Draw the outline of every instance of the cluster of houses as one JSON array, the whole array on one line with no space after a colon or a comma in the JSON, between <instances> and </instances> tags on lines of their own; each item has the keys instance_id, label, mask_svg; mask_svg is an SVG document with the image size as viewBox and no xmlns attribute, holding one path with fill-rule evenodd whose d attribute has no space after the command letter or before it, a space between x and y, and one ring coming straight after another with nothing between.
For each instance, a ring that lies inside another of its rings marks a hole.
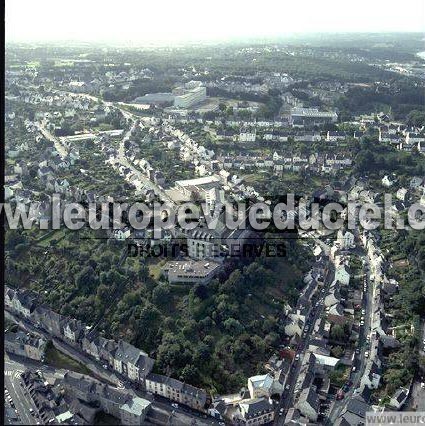
<instances>
[{"instance_id":1,"label":"cluster of houses","mask_svg":"<svg viewBox=\"0 0 425 426\"><path fill-rule=\"evenodd\" d=\"M240 178L236 175L232 175L224 168L220 168L220 162L216 160L214 151L208 150L188 136L186 133L179 129L177 129L168 124L163 123L164 131L174 137L179 141L180 157L183 161L193 164L198 175L202 177L218 172L219 179L228 195L241 200L246 198L253 197L259 198L260 194L251 186L243 184Z\"/></svg>"},{"instance_id":2,"label":"cluster of houses","mask_svg":"<svg viewBox=\"0 0 425 426\"><path fill-rule=\"evenodd\" d=\"M108 158L105 162L113 167L113 169L117 171L119 175L123 177L125 181L131 185L139 193L146 192L146 180L149 180L160 186L164 185L165 181L161 171L155 171L147 160L136 158L136 153L134 152L126 158L143 171L141 172L131 165L124 165L118 150L110 145L107 137L103 136L95 140L95 144L100 146L100 149L105 153ZM154 195L152 190L145 194L153 199Z\"/></svg>"},{"instance_id":3,"label":"cluster of houses","mask_svg":"<svg viewBox=\"0 0 425 426\"><path fill-rule=\"evenodd\" d=\"M71 72L63 82L72 92L81 93L97 93L100 89L113 86L121 89L122 90L128 90L131 88L134 81L140 78L152 78L153 72L147 68L140 69L132 68L131 69L118 71L119 70L110 70L104 73L103 75L93 71L88 78L88 71L86 68L83 73L79 72ZM75 66L70 69L74 69Z\"/></svg>"},{"instance_id":4,"label":"cluster of houses","mask_svg":"<svg viewBox=\"0 0 425 426\"><path fill-rule=\"evenodd\" d=\"M259 72L256 74L251 76L243 75L227 75L219 79L213 80L206 83L206 86L209 90L216 89L232 94L237 93L237 94L266 95L270 89L275 89L284 90L296 80L290 75L283 72Z\"/></svg>"},{"instance_id":5,"label":"cluster of houses","mask_svg":"<svg viewBox=\"0 0 425 426\"><path fill-rule=\"evenodd\" d=\"M50 220L52 212L51 203L51 197L48 192L37 191L24 188L22 180L29 177L29 170L33 165L37 167L37 175L41 186L51 193L60 194L68 200L94 202L112 201L110 197L96 194L92 191L81 188L77 186L71 185L67 179L58 177L61 171L69 169L79 158L78 150L71 149L66 159L62 159L58 151L53 147L48 147L41 153L41 157L39 161L26 161L22 160L13 162L13 166L9 166L5 179L5 200L15 204L17 209L28 211L28 217L37 223L43 220Z\"/></svg>"},{"instance_id":6,"label":"cluster of houses","mask_svg":"<svg viewBox=\"0 0 425 426\"><path fill-rule=\"evenodd\" d=\"M378 131L378 140L383 143L387 143L392 145L399 150L407 151L411 151L415 148L421 153L425 153L425 136L424 129L413 128L409 128L405 125L398 123L390 123L388 124L379 126Z\"/></svg>"},{"instance_id":7,"label":"cluster of houses","mask_svg":"<svg viewBox=\"0 0 425 426\"><path fill-rule=\"evenodd\" d=\"M366 412L370 410L370 392L379 387L382 379L384 358L384 352L400 346L395 330L388 327L388 320L386 316L384 302L392 297L398 290L398 285L395 280L387 278L385 271L388 265L372 233L365 231L360 238L361 242L367 253L368 262L370 269L372 291L370 317L370 334L366 335L367 346L365 354L366 360L365 368L360 380L359 387L354 391L354 396L348 403L337 420L337 425L348 424L358 424L364 422ZM399 388L392 397L388 405L392 409L400 410L410 394L407 388Z\"/></svg>"},{"instance_id":8,"label":"cluster of houses","mask_svg":"<svg viewBox=\"0 0 425 426\"><path fill-rule=\"evenodd\" d=\"M65 156L60 153L56 148L52 147L46 149L42 155L41 161L39 162L37 174L40 179L44 182L52 181L56 172L63 170L67 170L74 165L76 161L80 159L79 151L72 147Z\"/></svg>"},{"instance_id":9,"label":"cluster of houses","mask_svg":"<svg viewBox=\"0 0 425 426\"><path fill-rule=\"evenodd\" d=\"M276 408L273 399L278 400L284 391L284 387L277 375L271 370L265 374L249 377L247 381L247 387L242 389L238 394L220 397L213 401L208 411L212 417L229 421L235 425L246 425L269 424L274 421Z\"/></svg>"},{"instance_id":10,"label":"cluster of houses","mask_svg":"<svg viewBox=\"0 0 425 426\"><path fill-rule=\"evenodd\" d=\"M246 155L217 157L218 167L225 170L237 169L238 170L249 170L253 169L266 170L272 170L275 174L280 175L286 171L294 172L307 171L315 173L331 173L342 169L346 169L352 167L352 159L339 154L312 154L308 156L286 154L280 155L275 151L272 157Z\"/></svg>"},{"instance_id":11,"label":"cluster of houses","mask_svg":"<svg viewBox=\"0 0 425 426\"><path fill-rule=\"evenodd\" d=\"M245 81L241 82L228 80L223 81L219 80L217 81L207 82L205 87L212 89L212 88L221 90L230 93L242 93L258 95L263 96L267 94L269 89L268 85L263 83L254 83Z\"/></svg>"},{"instance_id":12,"label":"cluster of houses","mask_svg":"<svg viewBox=\"0 0 425 426\"><path fill-rule=\"evenodd\" d=\"M48 94L43 94L32 90L20 88L19 90L19 94L14 96L9 95L6 99L13 100L19 100L25 103L40 106L45 106L49 108L60 108L65 111L59 115L65 118L71 118L75 116L77 110L88 111L93 104L93 101L85 97L79 96L64 92ZM35 119L43 119L47 116L42 112L35 113ZM60 117L57 113L55 116Z\"/></svg>"},{"instance_id":13,"label":"cluster of houses","mask_svg":"<svg viewBox=\"0 0 425 426\"><path fill-rule=\"evenodd\" d=\"M151 406L151 402L135 395L126 390L115 388L88 377L69 371L62 373L57 372L54 380L46 380L41 373L28 369L22 374L22 384L36 405L41 420L46 424L72 424L87 425L94 424L96 415L101 411L120 420L122 424L138 426L145 424L145 420Z\"/></svg>"},{"instance_id":14,"label":"cluster of houses","mask_svg":"<svg viewBox=\"0 0 425 426\"><path fill-rule=\"evenodd\" d=\"M291 122L283 119L274 121L260 120L209 120L201 118L187 118L169 117L165 122L169 123L190 124L199 123L215 129L215 133L218 140L237 142L253 142L257 141L280 142L342 142L352 140L358 140L364 136L367 130L377 132L378 141L392 145L398 150L411 151L415 148L421 153L425 153L425 133L423 128L409 128L401 123L380 121L376 122L375 117L369 120L364 117L359 117L358 121L349 122L359 130L352 131L336 130L321 131L315 130L291 130ZM305 115L309 116L307 109L302 109ZM310 114L320 114L320 110Z\"/></svg>"},{"instance_id":15,"label":"cluster of houses","mask_svg":"<svg viewBox=\"0 0 425 426\"><path fill-rule=\"evenodd\" d=\"M154 362L145 352L122 340L118 341L104 338L96 332L89 329L85 324L78 320L60 315L44 305L37 304L37 296L29 290L14 290L5 286L5 309L26 319L34 324L34 326L48 332L51 336L59 339L90 356L104 366L123 376L137 385L155 394L162 395L172 400L186 405L196 410L203 411L207 408L210 398L205 391L175 379L152 373Z\"/></svg>"},{"instance_id":16,"label":"cluster of houses","mask_svg":"<svg viewBox=\"0 0 425 426\"><path fill-rule=\"evenodd\" d=\"M289 339L290 346L279 355L274 355L265 366L277 376L281 384L285 386L293 354L289 347L297 347L299 343L305 339L308 328L307 320L313 304L312 299L315 294L323 298L325 316L317 319L310 332L309 345L301 356L301 367L295 385L294 394L295 404L288 412L285 420L286 424L316 422L320 414L321 403L326 401L331 384L329 374L341 365L356 371L358 354L348 346L339 358L332 355L331 344L335 344L332 330L334 326L342 326L346 331L348 340L354 343L358 341L360 326L355 318L355 312L361 309L364 296L362 290L350 286L350 250L355 247L355 235L348 231L340 230L332 247L329 252L329 257L333 264L335 272L333 281L326 292L323 288L323 250L318 245L314 251L318 263L304 278L304 286L294 309L288 306L285 310L286 317L285 332ZM398 290L398 284L385 276L386 263L373 234L366 232L360 237L367 252L372 284L371 330L367 337L366 365L358 386L337 420L337 424L359 424L364 422L365 413L377 408L371 405L371 392L381 384L383 364L383 353L399 346L395 329L389 329L384 307L384 301L392 297ZM407 389L400 388L391 400L390 406L399 410L409 394Z\"/></svg>"},{"instance_id":17,"label":"cluster of houses","mask_svg":"<svg viewBox=\"0 0 425 426\"><path fill-rule=\"evenodd\" d=\"M338 302L333 301L333 291L332 286L336 287L340 283L335 279L328 294L323 294L324 266L321 254L318 258L318 266L312 269L304 278L305 286L295 307L286 309L286 318L285 333L290 339L291 345L296 345L306 337L308 326L306 321L313 304L312 299L315 294L322 294L325 300L328 299L325 317L318 318L313 325L308 346L300 358L301 365L294 389L295 404L293 408L289 410L285 421L290 422L298 419L307 422L316 422L319 416L321 403L326 401L331 384L329 375L341 364L350 366L351 360L348 350L340 359L332 356L329 342L331 330L334 325L341 323L340 318L344 314L335 306ZM286 366L284 377L288 375Z\"/></svg>"},{"instance_id":18,"label":"cluster of houses","mask_svg":"<svg viewBox=\"0 0 425 426\"><path fill-rule=\"evenodd\" d=\"M45 353L46 347L47 342L42 338L20 331L14 332L9 331L4 334L4 347L7 352L20 356L32 359L39 361L43 361Z\"/></svg>"},{"instance_id":19,"label":"cluster of houses","mask_svg":"<svg viewBox=\"0 0 425 426\"><path fill-rule=\"evenodd\" d=\"M112 85L123 90L128 90L135 80L142 78L152 78L153 72L148 68L132 68L124 70L117 70L113 69L109 70L103 74L99 74L98 70L93 67L93 63L89 61L74 59L71 66L65 66L61 69L64 73L60 80L56 81L58 85L69 91L77 93L96 93L102 88ZM33 82L34 77L37 77L39 84L51 83L50 77L40 76L34 68L24 68L26 69L7 70L6 75L6 81L10 84L17 84L30 86ZM20 97L25 98L31 93L23 88L20 92ZM36 97L34 102L41 102ZM54 100L56 100L54 96L49 96Z\"/></svg>"},{"instance_id":20,"label":"cluster of houses","mask_svg":"<svg viewBox=\"0 0 425 426\"><path fill-rule=\"evenodd\" d=\"M254 123L253 128L245 124L239 129L236 127L226 127L222 126L216 130L216 135L218 140L225 140L235 142L253 142L257 141L278 142L322 142L320 141L333 142L351 140L359 140L365 133L361 131L348 132L335 130L322 132L318 131L297 130L296 131L275 127L275 122L272 123L266 122L266 124L272 124L271 128L259 125L259 123Z\"/></svg>"},{"instance_id":21,"label":"cluster of houses","mask_svg":"<svg viewBox=\"0 0 425 426\"><path fill-rule=\"evenodd\" d=\"M412 177L406 185L401 185L399 179L395 174L385 175L381 181L383 187L390 191L395 197L392 208L394 214L406 209L409 203L418 202L425 205L425 177L417 176Z\"/></svg>"}]
</instances>

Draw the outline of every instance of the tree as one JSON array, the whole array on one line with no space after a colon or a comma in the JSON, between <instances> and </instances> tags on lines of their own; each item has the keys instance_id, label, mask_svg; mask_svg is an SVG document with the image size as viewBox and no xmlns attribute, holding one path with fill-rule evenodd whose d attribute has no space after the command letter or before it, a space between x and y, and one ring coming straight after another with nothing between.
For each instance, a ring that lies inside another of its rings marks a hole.
<instances>
[{"instance_id":1,"label":"tree","mask_svg":"<svg viewBox=\"0 0 425 426\"><path fill-rule=\"evenodd\" d=\"M243 327L241 323L237 320L233 318L228 318L228 319L224 321L223 326L224 324L225 329L233 335L237 335L241 333L243 331Z\"/></svg>"},{"instance_id":2,"label":"tree","mask_svg":"<svg viewBox=\"0 0 425 426\"><path fill-rule=\"evenodd\" d=\"M197 385L200 377L198 369L192 365L186 365L181 371L180 375L180 379L184 382L189 383L195 385Z\"/></svg>"},{"instance_id":3,"label":"tree","mask_svg":"<svg viewBox=\"0 0 425 426\"><path fill-rule=\"evenodd\" d=\"M88 295L92 293L93 289L97 286L98 278L94 270L91 266L86 266L81 272L76 275L75 279L75 283L82 293Z\"/></svg>"},{"instance_id":4,"label":"tree","mask_svg":"<svg viewBox=\"0 0 425 426\"><path fill-rule=\"evenodd\" d=\"M344 330L342 326L338 324L334 324L332 328L330 333L330 337L334 340L339 342L345 340L345 334Z\"/></svg>"},{"instance_id":5,"label":"tree","mask_svg":"<svg viewBox=\"0 0 425 426\"><path fill-rule=\"evenodd\" d=\"M335 346L332 350L332 355L337 358L341 358L344 352L343 348L340 346Z\"/></svg>"},{"instance_id":6,"label":"tree","mask_svg":"<svg viewBox=\"0 0 425 426\"><path fill-rule=\"evenodd\" d=\"M160 285L156 286L152 292L152 299L153 303L159 306L162 305L166 305L170 300L170 286L167 284L158 284Z\"/></svg>"}]
</instances>

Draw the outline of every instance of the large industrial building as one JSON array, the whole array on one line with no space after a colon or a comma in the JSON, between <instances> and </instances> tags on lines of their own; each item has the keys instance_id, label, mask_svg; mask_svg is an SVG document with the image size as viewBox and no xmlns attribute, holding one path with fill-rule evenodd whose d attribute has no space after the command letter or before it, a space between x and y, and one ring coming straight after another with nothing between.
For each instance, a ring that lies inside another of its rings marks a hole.
<instances>
[{"instance_id":1,"label":"large industrial building","mask_svg":"<svg viewBox=\"0 0 425 426\"><path fill-rule=\"evenodd\" d=\"M174 101L175 96L171 93L148 93L143 96L139 97L134 100L134 103L147 104L161 105L164 104L172 104Z\"/></svg>"},{"instance_id":2,"label":"large industrial building","mask_svg":"<svg viewBox=\"0 0 425 426\"><path fill-rule=\"evenodd\" d=\"M316 108L302 108L296 107L291 109L290 120L292 124L296 126L309 125L317 125L327 123L333 123L337 121L338 117L337 113L332 111L320 111Z\"/></svg>"},{"instance_id":3,"label":"large industrial building","mask_svg":"<svg viewBox=\"0 0 425 426\"><path fill-rule=\"evenodd\" d=\"M201 85L203 84L199 81L191 81L181 86L173 89L173 95L175 95L174 102L174 107L185 108L189 108L204 101L206 98L206 87Z\"/></svg>"},{"instance_id":4,"label":"large industrial building","mask_svg":"<svg viewBox=\"0 0 425 426\"><path fill-rule=\"evenodd\" d=\"M181 108L189 108L203 102L206 98L206 87L202 85L202 82L198 81L191 81L172 90L172 93L149 93L137 98L133 101L134 103L158 105L173 104L174 107Z\"/></svg>"}]
</instances>

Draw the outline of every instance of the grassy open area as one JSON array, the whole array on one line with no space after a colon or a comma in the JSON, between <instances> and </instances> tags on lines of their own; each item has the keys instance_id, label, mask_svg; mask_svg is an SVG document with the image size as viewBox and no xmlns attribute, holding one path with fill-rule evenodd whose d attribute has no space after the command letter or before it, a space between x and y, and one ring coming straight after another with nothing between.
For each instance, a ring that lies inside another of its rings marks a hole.
<instances>
[{"instance_id":1,"label":"grassy open area","mask_svg":"<svg viewBox=\"0 0 425 426\"><path fill-rule=\"evenodd\" d=\"M43 235L40 239L38 243L41 247L48 247L52 241L53 240L59 241L63 239L65 235L65 231L64 229L60 229L52 232L48 232L45 237Z\"/></svg>"},{"instance_id":2,"label":"grassy open area","mask_svg":"<svg viewBox=\"0 0 425 426\"><path fill-rule=\"evenodd\" d=\"M160 259L155 258L147 260L147 264L149 271L149 275L155 280L159 280L161 273L162 268L165 264L165 262Z\"/></svg>"},{"instance_id":3,"label":"grassy open area","mask_svg":"<svg viewBox=\"0 0 425 426\"><path fill-rule=\"evenodd\" d=\"M59 369L64 369L71 370L78 373L83 374L90 374L90 370L88 370L85 366L64 354L58 350L50 343L46 350L45 360L46 364L50 365Z\"/></svg>"},{"instance_id":4,"label":"grassy open area","mask_svg":"<svg viewBox=\"0 0 425 426\"><path fill-rule=\"evenodd\" d=\"M342 365L338 365L335 370L330 373L329 376L332 385L339 387L343 386L344 384L348 379L349 378L350 368L346 366Z\"/></svg>"}]
</instances>

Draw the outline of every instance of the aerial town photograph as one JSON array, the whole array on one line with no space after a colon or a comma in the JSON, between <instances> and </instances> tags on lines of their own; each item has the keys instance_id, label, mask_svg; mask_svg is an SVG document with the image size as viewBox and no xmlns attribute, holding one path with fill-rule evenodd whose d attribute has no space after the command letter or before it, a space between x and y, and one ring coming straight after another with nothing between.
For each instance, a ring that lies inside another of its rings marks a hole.
<instances>
[{"instance_id":1,"label":"aerial town photograph","mask_svg":"<svg viewBox=\"0 0 425 426\"><path fill-rule=\"evenodd\" d=\"M2 223L4 306L4 395L3 420L5 425L232 425L351 426L425 423L425 3L421 0L321 0L289 1L102 0L5 0Z\"/></svg>"}]
</instances>

